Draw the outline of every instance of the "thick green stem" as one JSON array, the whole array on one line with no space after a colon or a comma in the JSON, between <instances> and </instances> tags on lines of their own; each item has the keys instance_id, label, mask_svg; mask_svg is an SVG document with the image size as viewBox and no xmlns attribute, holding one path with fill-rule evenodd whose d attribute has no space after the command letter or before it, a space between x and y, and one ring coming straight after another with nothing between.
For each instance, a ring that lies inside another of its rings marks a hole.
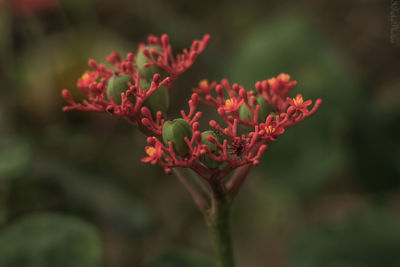
<instances>
[{"instance_id":1,"label":"thick green stem","mask_svg":"<svg viewBox=\"0 0 400 267\"><path fill-rule=\"evenodd\" d=\"M212 207L208 216L208 224L215 252L217 267L234 267L234 257L232 243L230 223L230 213L231 201L227 199L226 194L221 190L225 189L219 184L212 188L214 189L212 200Z\"/></svg>"}]
</instances>

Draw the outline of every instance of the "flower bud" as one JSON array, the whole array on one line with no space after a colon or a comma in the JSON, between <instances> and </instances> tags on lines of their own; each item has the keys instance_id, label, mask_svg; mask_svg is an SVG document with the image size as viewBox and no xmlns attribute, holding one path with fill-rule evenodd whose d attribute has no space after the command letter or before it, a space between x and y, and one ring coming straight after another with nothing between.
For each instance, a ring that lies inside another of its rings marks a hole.
<instances>
[{"instance_id":1,"label":"flower bud","mask_svg":"<svg viewBox=\"0 0 400 267\"><path fill-rule=\"evenodd\" d=\"M126 92L129 88L128 82L129 84L129 82L133 83L132 78L128 75L122 75L116 74L111 77L108 81L107 86L107 96L110 100L110 96L112 96L114 100L117 104L121 104L122 100L121 95L122 92ZM134 97L133 99L130 100L134 100Z\"/></svg>"},{"instance_id":2,"label":"flower bud","mask_svg":"<svg viewBox=\"0 0 400 267\"><path fill-rule=\"evenodd\" d=\"M149 45L151 46L145 46L140 49L137 54L135 63L138 70L141 76L142 77L149 80L153 78L153 75L157 73L162 74L164 74L164 70L158 66L152 65L145 67L144 64L146 63L150 63L150 61L143 52L143 49L146 49L149 53L152 59L154 59L156 62L158 58L159 57L149 52L153 49L161 52L162 50L159 46L153 45Z\"/></svg>"},{"instance_id":3,"label":"flower bud","mask_svg":"<svg viewBox=\"0 0 400 267\"><path fill-rule=\"evenodd\" d=\"M190 140L192 137L192 128L186 120L182 119L176 119L172 121L166 121L163 126L162 133L162 137L165 145L168 145L168 142L171 141L173 145L174 150L177 154L182 156L188 153L189 149L188 145L185 141L185 136Z\"/></svg>"},{"instance_id":4,"label":"flower bud","mask_svg":"<svg viewBox=\"0 0 400 267\"><path fill-rule=\"evenodd\" d=\"M160 86L157 90L152 93L146 100L143 105L149 108L151 113L154 118L158 112L156 111L160 111L165 114L167 112L169 105L169 94L167 90L164 86ZM151 83L145 80L141 80L139 85L142 89L146 90L150 89Z\"/></svg>"},{"instance_id":5,"label":"flower bud","mask_svg":"<svg viewBox=\"0 0 400 267\"><path fill-rule=\"evenodd\" d=\"M213 154L218 155L218 146L207 139L208 136L211 136L219 142L222 143L223 139L222 135L215 134L214 131L208 130L201 133L202 143L206 145L207 145L210 150ZM209 156L205 154L200 156L200 160L203 164L209 168L216 168L220 166L222 162L217 161L213 159Z\"/></svg>"},{"instance_id":6,"label":"flower bud","mask_svg":"<svg viewBox=\"0 0 400 267\"><path fill-rule=\"evenodd\" d=\"M268 114L271 110L270 106L266 99L263 96L259 95L256 99L254 108L254 110L256 105L259 105L258 117L258 121L259 123L265 121L265 119ZM239 109L239 115L241 120L247 121L249 116L253 119L253 114L250 109L246 104L242 104Z\"/></svg>"}]
</instances>

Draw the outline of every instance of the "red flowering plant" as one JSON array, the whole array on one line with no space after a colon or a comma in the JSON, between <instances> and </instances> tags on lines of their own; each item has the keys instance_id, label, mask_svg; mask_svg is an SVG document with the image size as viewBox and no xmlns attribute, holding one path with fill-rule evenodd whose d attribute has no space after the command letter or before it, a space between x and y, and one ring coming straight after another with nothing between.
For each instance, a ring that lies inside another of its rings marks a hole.
<instances>
[{"instance_id":1,"label":"red flowering plant","mask_svg":"<svg viewBox=\"0 0 400 267\"><path fill-rule=\"evenodd\" d=\"M173 171L189 192L197 205L204 214L213 240L218 267L234 267L234 260L231 242L229 222L229 212L232 201L246 179L252 166L257 165L271 142L277 141L278 137L288 128L300 122L314 113L322 103L321 99L317 99L313 107L311 99L305 101L300 93L294 98L289 98L289 93L296 84L288 74L281 73L277 77L255 83L255 90L247 90L237 83L231 84L224 78L220 82L201 80L188 102L188 111L181 110L181 117L169 121L167 114L169 103L169 91L178 77L192 65L199 54L203 52L210 39L210 35L205 35L202 40L195 40L189 49L184 49L182 53L174 56L168 37L165 33L159 38L152 35L148 37L147 43L141 43L135 53L128 53L124 61L117 52L112 52L106 60L116 68L111 70L93 60L89 60L90 71L86 71L78 81L77 85L88 97L81 103L76 103L67 89L61 93L69 105L64 107L64 111L76 110L104 112L123 117L134 125L147 136L148 146L144 148L146 156L142 158L142 162L161 165L167 173ZM209 105L215 108L223 124L210 119L207 131L200 131L199 119L202 114L198 109L199 104ZM181 168L189 168L198 174L200 181L207 185L205 192L194 185L182 172Z\"/></svg>"}]
</instances>

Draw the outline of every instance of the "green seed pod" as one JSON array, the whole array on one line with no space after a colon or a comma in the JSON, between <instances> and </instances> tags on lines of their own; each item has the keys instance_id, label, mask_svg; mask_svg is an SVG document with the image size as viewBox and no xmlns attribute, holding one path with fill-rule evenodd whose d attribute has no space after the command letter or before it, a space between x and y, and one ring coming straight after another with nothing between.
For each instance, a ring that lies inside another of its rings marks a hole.
<instances>
[{"instance_id":1,"label":"green seed pod","mask_svg":"<svg viewBox=\"0 0 400 267\"><path fill-rule=\"evenodd\" d=\"M218 146L215 144L207 140L207 136L211 135L213 137L219 142L222 143L223 141L222 135L216 135L213 131L210 130L202 132L201 136L203 144L207 145L211 152L216 155L218 154ZM211 158L207 155L200 155L200 160L203 164L209 168L216 168L220 166L222 162L217 161Z\"/></svg>"},{"instance_id":2,"label":"green seed pod","mask_svg":"<svg viewBox=\"0 0 400 267\"><path fill-rule=\"evenodd\" d=\"M152 79L154 74L159 73L163 78L165 71L162 69L157 66L153 65L147 67L143 67L145 63L149 63L151 61L142 53L143 49L147 49L149 51L152 49L156 50L161 52L162 50L159 46L153 45L149 45L151 46L145 46L140 49L137 54L135 63L139 72L141 76L142 77L149 80ZM157 61L157 56L154 55L150 53L150 54L153 59Z\"/></svg>"},{"instance_id":3,"label":"green seed pod","mask_svg":"<svg viewBox=\"0 0 400 267\"><path fill-rule=\"evenodd\" d=\"M164 86L161 86L147 98L143 105L149 108L152 115L154 118L156 115L157 111L160 111L165 114L167 111L169 107L169 94L167 90ZM141 80L140 85L141 88L147 91L150 87L151 83L145 80Z\"/></svg>"},{"instance_id":4,"label":"green seed pod","mask_svg":"<svg viewBox=\"0 0 400 267\"><path fill-rule=\"evenodd\" d=\"M258 123L263 122L266 118L271 109L269 104L263 96L257 96L255 103L255 105L259 104L258 119ZM243 120L247 121L249 116L253 119L253 114L249 108L246 104L242 104L239 108L239 115L241 120Z\"/></svg>"},{"instance_id":5,"label":"green seed pod","mask_svg":"<svg viewBox=\"0 0 400 267\"><path fill-rule=\"evenodd\" d=\"M107 96L110 100L110 96L112 96L114 100L117 104L121 104L122 100L121 97L121 93L124 92L129 89L129 85L128 84L129 82L133 82L130 76L128 75L120 75L116 74L118 75L114 75L108 80L107 87ZM134 97L133 99L130 100L134 100Z\"/></svg>"},{"instance_id":6,"label":"green seed pod","mask_svg":"<svg viewBox=\"0 0 400 267\"><path fill-rule=\"evenodd\" d=\"M261 96L257 96L256 100L256 104L258 104L260 105L258 115L258 121L260 122L264 122L269 113L273 110L272 109L270 105L266 99L263 96L259 95Z\"/></svg>"},{"instance_id":7,"label":"green seed pod","mask_svg":"<svg viewBox=\"0 0 400 267\"><path fill-rule=\"evenodd\" d=\"M184 139L186 136L190 140L192 137L192 128L186 120L182 119L176 119L172 121L166 121L163 126L162 133L162 137L165 145L168 145L169 140L173 143L174 150L177 154L182 156L186 154L189 150L189 149Z\"/></svg>"},{"instance_id":8,"label":"green seed pod","mask_svg":"<svg viewBox=\"0 0 400 267\"><path fill-rule=\"evenodd\" d=\"M249 117L253 118L253 115L251 111L247 105L246 104L242 104L239 108L239 116L241 120L246 121L247 121Z\"/></svg>"}]
</instances>

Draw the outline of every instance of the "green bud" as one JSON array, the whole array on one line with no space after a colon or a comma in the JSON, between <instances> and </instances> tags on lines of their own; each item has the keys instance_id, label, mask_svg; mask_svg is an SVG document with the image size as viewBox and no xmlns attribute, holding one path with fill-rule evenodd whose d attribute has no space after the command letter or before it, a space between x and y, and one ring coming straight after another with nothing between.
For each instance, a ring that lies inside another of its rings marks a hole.
<instances>
[{"instance_id":1,"label":"green bud","mask_svg":"<svg viewBox=\"0 0 400 267\"><path fill-rule=\"evenodd\" d=\"M253 118L253 115L251 111L247 105L246 104L242 104L239 108L239 116L241 120L246 121L247 121L249 117Z\"/></svg>"},{"instance_id":2,"label":"green bud","mask_svg":"<svg viewBox=\"0 0 400 267\"><path fill-rule=\"evenodd\" d=\"M167 90L164 86L161 86L154 92L148 97L144 103L144 106L149 107L150 111L154 118L155 117L157 112L158 111L162 111L160 112L166 113L169 107L169 94ZM150 87L151 83L145 80L141 80L140 85L141 88L147 91Z\"/></svg>"},{"instance_id":3,"label":"green bud","mask_svg":"<svg viewBox=\"0 0 400 267\"><path fill-rule=\"evenodd\" d=\"M272 109L270 105L266 99L262 96L261 95L256 97L256 103L260 105L258 115L258 121L260 122L264 122L269 113L273 110Z\"/></svg>"},{"instance_id":4,"label":"green bud","mask_svg":"<svg viewBox=\"0 0 400 267\"><path fill-rule=\"evenodd\" d=\"M186 120L182 119L176 119L172 121L166 121L163 126L162 133L164 144L168 145L169 140L173 143L174 150L177 154L182 156L186 154L189 150L189 149L184 139L186 136L190 140L192 137L192 128Z\"/></svg>"},{"instance_id":5,"label":"green bud","mask_svg":"<svg viewBox=\"0 0 400 267\"><path fill-rule=\"evenodd\" d=\"M207 145L210 150L213 154L218 155L218 146L215 144L207 140L207 136L211 136L215 138L218 142L222 143L223 139L222 135L218 135L213 132L215 131L208 130L201 133L202 143L206 145ZM207 155L200 155L200 160L203 164L209 168L216 168L220 166L222 162L217 161L211 158Z\"/></svg>"},{"instance_id":6,"label":"green bud","mask_svg":"<svg viewBox=\"0 0 400 267\"><path fill-rule=\"evenodd\" d=\"M121 95L122 92L126 92L129 88L128 82L133 82L130 76L128 75L120 75L116 74L118 75L114 75L108 80L107 89L107 96L110 100L110 96L112 96L114 100L117 104L121 104L122 100ZM134 100L134 97L133 99L130 100Z\"/></svg>"},{"instance_id":7,"label":"green bud","mask_svg":"<svg viewBox=\"0 0 400 267\"><path fill-rule=\"evenodd\" d=\"M156 50L161 52L162 50L159 46L153 45L149 45L151 46L145 46L139 50L139 51L136 56L136 63L135 61L138 70L141 76L142 77L146 79L151 80L152 79L154 74L159 73L163 78L164 71L163 69L158 67L159 66L152 65L147 67L143 67L145 63L150 63L150 60L142 53L143 49L147 49L149 51L152 49ZM158 57L150 53L151 57L155 60L156 60L156 62Z\"/></svg>"},{"instance_id":8,"label":"green bud","mask_svg":"<svg viewBox=\"0 0 400 267\"><path fill-rule=\"evenodd\" d=\"M269 104L263 96L257 96L255 103L255 105L259 105L258 117L258 121L259 123L265 121L266 118L271 109ZM250 109L246 104L242 104L239 108L239 115L241 120L243 120L247 121L249 116L253 119L253 114Z\"/></svg>"}]
</instances>

